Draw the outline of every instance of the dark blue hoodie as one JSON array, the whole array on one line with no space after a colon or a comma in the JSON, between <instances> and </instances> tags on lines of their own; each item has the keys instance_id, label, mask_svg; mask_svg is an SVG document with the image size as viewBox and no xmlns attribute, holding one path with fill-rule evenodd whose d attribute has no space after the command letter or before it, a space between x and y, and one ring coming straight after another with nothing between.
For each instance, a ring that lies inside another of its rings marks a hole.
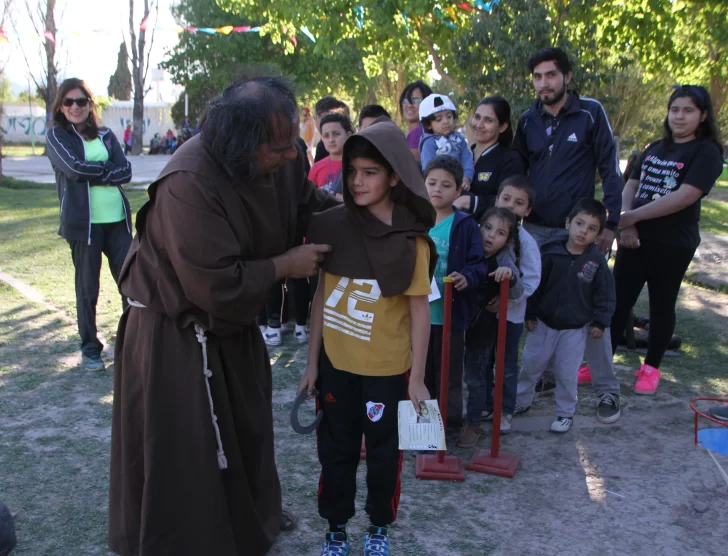
<instances>
[{"instance_id":1,"label":"dark blue hoodie","mask_svg":"<svg viewBox=\"0 0 728 556\"><path fill-rule=\"evenodd\" d=\"M462 291L453 290L452 329L458 331L465 330L478 312L478 289L485 280L487 275L487 267L480 229L472 215L456 209L450 235L447 269L447 275L453 272L459 272L468 280L468 287Z\"/></svg>"},{"instance_id":2,"label":"dark blue hoodie","mask_svg":"<svg viewBox=\"0 0 728 556\"><path fill-rule=\"evenodd\" d=\"M512 148L518 152L524 160L535 195L532 212L525 220L545 227L562 228L569 213L580 198L594 198L596 170L601 175L604 194L604 203L608 211L607 229L615 230L618 224L621 207L622 179L612 131L602 105L597 100L579 96L575 91L569 91L569 99L554 121L552 132L548 136L541 112L541 101L536 101L519 119Z\"/></svg>"},{"instance_id":3,"label":"dark blue hoodie","mask_svg":"<svg viewBox=\"0 0 728 556\"><path fill-rule=\"evenodd\" d=\"M573 255L566 248L568 233L564 232L542 246L542 271L540 285L527 304L526 320L539 319L549 327L556 330L575 329L588 325L604 330L611 321L615 306L615 293L613 277L605 259L594 243L580 255Z\"/></svg>"}]
</instances>

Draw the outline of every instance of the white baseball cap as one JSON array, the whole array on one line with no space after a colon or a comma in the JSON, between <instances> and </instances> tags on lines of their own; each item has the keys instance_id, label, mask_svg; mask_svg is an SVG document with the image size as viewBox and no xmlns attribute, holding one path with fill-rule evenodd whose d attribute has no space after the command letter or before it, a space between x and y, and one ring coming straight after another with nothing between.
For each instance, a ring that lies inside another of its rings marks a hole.
<instances>
[{"instance_id":1,"label":"white baseball cap","mask_svg":"<svg viewBox=\"0 0 728 556\"><path fill-rule=\"evenodd\" d=\"M423 99L419 106L419 118L422 120L439 112L448 110L456 112L457 110L454 104L448 96L437 94L432 94Z\"/></svg>"}]
</instances>

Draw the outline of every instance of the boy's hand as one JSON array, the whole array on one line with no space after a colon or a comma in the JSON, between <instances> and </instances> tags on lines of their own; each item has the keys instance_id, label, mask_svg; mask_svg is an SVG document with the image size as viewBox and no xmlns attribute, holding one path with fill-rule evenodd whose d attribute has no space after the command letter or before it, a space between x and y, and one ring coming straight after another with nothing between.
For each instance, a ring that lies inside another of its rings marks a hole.
<instances>
[{"instance_id":1,"label":"boy's hand","mask_svg":"<svg viewBox=\"0 0 728 556\"><path fill-rule=\"evenodd\" d=\"M453 286L456 290L461 291L468 287L468 282L466 277L461 274L457 272L452 272L449 276L453 281Z\"/></svg>"},{"instance_id":2,"label":"boy's hand","mask_svg":"<svg viewBox=\"0 0 728 556\"><path fill-rule=\"evenodd\" d=\"M497 313L499 309L500 297L499 295L495 295L497 296L493 297L486 307L486 311L493 313Z\"/></svg>"},{"instance_id":3,"label":"boy's hand","mask_svg":"<svg viewBox=\"0 0 728 556\"><path fill-rule=\"evenodd\" d=\"M318 376L318 365L307 365L304 374L299 383L296 393L300 393L302 390L306 390L308 394L307 400L311 400L314 396L313 394Z\"/></svg>"},{"instance_id":4,"label":"boy's hand","mask_svg":"<svg viewBox=\"0 0 728 556\"><path fill-rule=\"evenodd\" d=\"M408 392L411 400L418 415L419 415L420 409L419 402L424 401L430 399L430 395L428 390L423 381L412 381L411 379L409 386Z\"/></svg>"},{"instance_id":5,"label":"boy's hand","mask_svg":"<svg viewBox=\"0 0 728 556\"><path fill-rule=\"evenodd\" d=\"M489 274L489 276L493 276L496 282L500 282L506 279L511 279L513 275L511 268L507 267L498 267L494 272Z\"/></svg>"},{"instance_id":6,"label":"boy's hand","mask_svg":"<svg viewBox=\"0 0 728 556\"><path fill-rule=\"evenodd\" d=\"M468 210L470 207L470 197L467 195L462 195L453 202L453 206L459 209L464 210Z\"/></svg>"},{"instance_id":7,"label":"boy's hand","mask_svg":"<svg viewBox=\"0 0 728 556\"><path fill-rule=\"evenodd\" d=\"M603 336L604 332L605 331L601 329L596 327L591 327L590 330L590 334L592 339L601 339Z\"/></svg>"},{"instance_id":8,"label":"boy's hand","mask_svg":"<svg viewBox=\"0 0 728 556\"><path fill-rule=\"evenodd\" d=\"M529 332L533 332L535 329L537 325L537 320L526 320L525 323L526 328Z\"/></svg>"},{"instance_id":9,"label":"boy's hand","mask_svg":"<svg viewBox=\"0 0 728 556\"><path fill-rule=\"evenodd\" d=\"M471 181L469 178L465 177L464 176L462 187L464 191L469 191L471 183Z\"/></svg>"}]
</instances>

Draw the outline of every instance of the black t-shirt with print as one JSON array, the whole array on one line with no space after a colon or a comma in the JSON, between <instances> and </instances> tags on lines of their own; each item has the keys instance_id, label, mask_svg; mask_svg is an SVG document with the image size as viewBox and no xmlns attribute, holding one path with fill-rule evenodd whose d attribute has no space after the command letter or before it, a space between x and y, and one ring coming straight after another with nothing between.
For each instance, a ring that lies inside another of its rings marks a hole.
<instances>
[{"instance_id":1,"label":"black t-shirt with print","mask_svg":"<svg viewBox=\"0 0 728 556\"><path fill-rule=\"evenodd\" d=\"M514 150L496 144L484 151L478 159L474 161L474 175L470 190L471 197L477 197L477 204L473 198L471 204L471 210L477 222L487 210L494 205L500 183L505 178L518 174L525 175L525 169L520 155ZM473 144L470 151L474 151L475 145Z\"/></svg>"},{"instance_id":2,"label":"black t-shirt with print","mask_svg":"<svg viewBox=\"0 0 728 556\"><path fill-rule=\"evenodd\" d=\"M708 140L695 140L684 143L670 143L660 140L648 146L642 154L632 173L631 179L636 179L640 182L631 208L636 209L677 190L684 183L697 188L707 195L722 172L722 156L716 145ZM699 225L701 201L697 202L676 213L654 219L641 221L637 225L639 237L683 247L696 248L700 244Z\"/></svg>"}]
</instances>

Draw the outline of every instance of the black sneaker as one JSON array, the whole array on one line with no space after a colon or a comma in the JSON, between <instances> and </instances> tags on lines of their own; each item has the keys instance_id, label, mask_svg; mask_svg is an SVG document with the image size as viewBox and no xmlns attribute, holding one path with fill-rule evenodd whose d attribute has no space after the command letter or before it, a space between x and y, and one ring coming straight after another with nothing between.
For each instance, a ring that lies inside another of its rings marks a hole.
<instances>
[{"instance_id":1,"label":"black sneaker","mask_svg":"<svg viewBox=\"0 0 728 556\"><path fill-rule=\"evenodd\" d=\"M486 409L482 413L482 417L484 421L489 421L493 420L494 416L494 412L495 411Z\"/></svg>"},{"instance_id":2,"label":"black sneaker","mask_svg":"<svg viewBox=\"0 0 728 556\"><path fill-rule=\"evenodd\" d=\"M513 416L526 413L530 410L531 406L530 405L528 406L516 406L514 410Z\"/></svg>"},{"instance_id":3,"label":"black sneaker","mask_svg":"<svg viewBox=\"0 0 728 556\"><path fill-rule=\"evenodd\" d=\"M599 396L599 401L597 409L597 419L600 423L609 424L616 422L621 417L620 404L620 399L618 394L606 393Z\"/></svg>"},{"instance_id":4,"label":"black sneaker","mask_svg":"<svg viewBox=\"0 0 728 556\"><path fill-rule=\"evenodd\" d=\"M537 381L535 388L536 396L555 390L556 386L556 383L552 381L547 381L542 378Z\"/></svg>"},{"instance_id":5,"label":"black sneaker","mask_svg":"<svg viewBox=\"0 0 728 556\"><path fill-rule=\"evenodd\" d=\"M100 356L82 356L82 365L86 370L93 371L101 371L105 370L105 366L103 361Z\"/></svg>"}]
</instances>

